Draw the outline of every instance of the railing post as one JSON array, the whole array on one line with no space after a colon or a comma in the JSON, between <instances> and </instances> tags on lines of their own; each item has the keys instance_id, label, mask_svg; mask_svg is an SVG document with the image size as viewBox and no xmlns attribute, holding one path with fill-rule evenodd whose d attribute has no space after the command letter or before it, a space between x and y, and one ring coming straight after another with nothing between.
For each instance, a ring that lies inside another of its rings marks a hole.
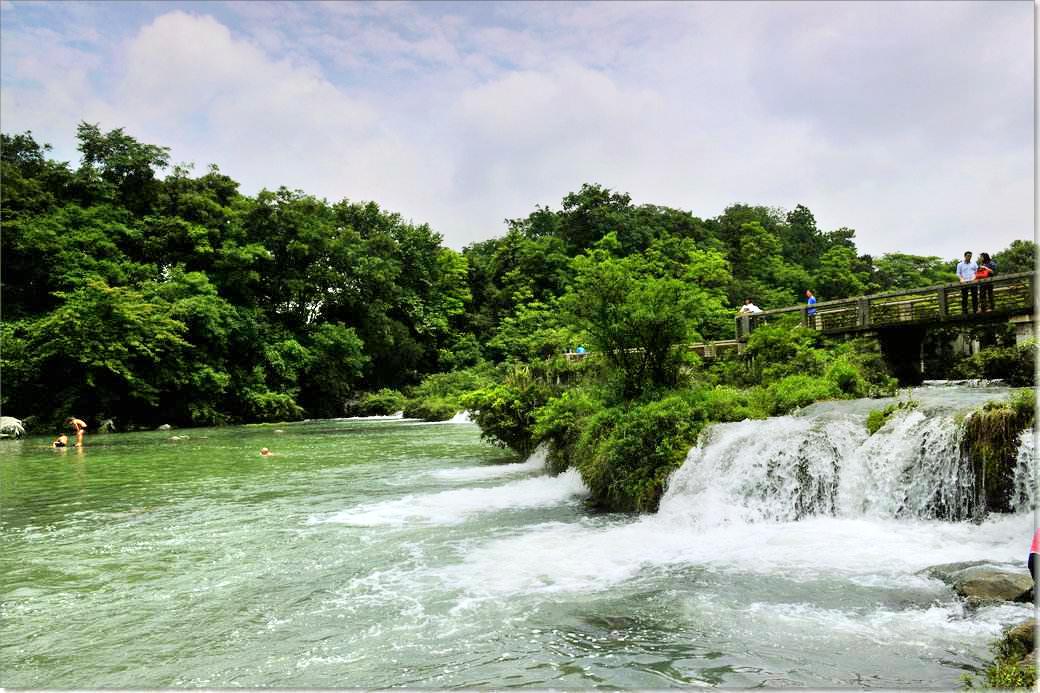
<instances>
[{"instance_id":1,"label":"railing post","mask_svg":"<svg viewBox=\"0 0 1040 693\"><path fill-rule=\"evenodd\" d=\"M944 320L948 317L947 296L945 287L940 287L938 290L938 298L939 314L940 320Z\"/></svg>"},{"instance_id":2,"label":"railing post","mask_svg":"<svg viewBox=\"0 0 1040 693\"><path fill-rule=\"evenodd\" d=\"M802 326L808 328L809 326L808 306L803 306L800 308L802 319Z\"/></svg>"},{"instance_id":3,"label":"railing post","mask_svg":"<svg viewBox=\"0 0 1040 693\"><path fill-rule=\"evenodd\" d=\"M869 299L865 298L858 298L858 305L857 326L861 328L866 328L870 326L870 314Z\"/></svg>"}]
</instances>

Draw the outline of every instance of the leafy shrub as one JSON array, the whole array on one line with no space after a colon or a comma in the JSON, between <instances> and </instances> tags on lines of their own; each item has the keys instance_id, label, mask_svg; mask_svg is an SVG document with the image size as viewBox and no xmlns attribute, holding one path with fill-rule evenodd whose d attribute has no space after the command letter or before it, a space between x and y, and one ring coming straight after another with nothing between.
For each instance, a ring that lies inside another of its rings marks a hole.
<instances>
[{"instance_id":1,"label":"leafy shrub","mask_svg":"<svg viewBox=\"0 0 1040 693\"><path fill-rule=\"evenodd\" d=\"M748 338L745 355L751 361L753 370L761 379L774 380L790 375L816 374L822 372L826 357L825 351L818 349L820 337L816 331L799 326L791 328L781 325L763 325L754 330Z\"/></svg>"},{"instance_id":2,"label":"leafy shrub","mask_svg":"<svg viewBox=\"0 0 1040 693\"><path fill-rule=\"evenodd\" d=\"M415 398L407 400L403 408L404 417L422 419L428 421L442 421L449 420L464 409L458 400L454 398L433 396L424 398Z\"/></svg>"},{"instance_id":3,"label":"leafy shrub","mask_svg":"<svg viewBox=\"0 0 1040 693\"><path fill-rule=\"evenodd\" d=\"M826 370L825 377L834 384L842 395L853 398L865 395L868 389L866 381L858 368L846 357L841 356L833 360Z\"/></svg>"},{"instance_id":4,"label":"leafy shrub","mask_svg":"<svg viewBox=\"0 0 1040 693\"><path fill-rule=\"evenodd\" d=\"M492 368L488 366L478 366L467 370L429 375L419 384L410 389L407 399L401 407L407 417L436 421L447 420L467 408L461 400L464 394L477 390L491 382Z\"/></svg>"},{"instance_id":5,"label":"leafy shrub","mask_svg":"<svg viewBox=\"0 0 1040 693\"><path fill-rule=\"evenodd\" d=\"M246 393L245 399L247 416L251 419L262 422L268 422L294 420L302 418L304 411L290 394L276 392L251 390Z\"/></svg>"},{"instance_id":6,"label":"leafy shrub","mask_svg":"<svg viewBox=\"0 0 1040 693\"><path fill-rule=\"evenodd\" d=\"M573 465L575 447L579 442L586 420L597 411L604 408L604 404L585 389L578 388L565 391L560 395L549 400L546 404L535 411L534 439L549 442L549 454L548 459L550 472L558 473Z\"/></svg>"},{"instance_id":7,"label":"leafy shrub","mask_svg":"<svg viewBox=\"0 0 1040 693\"><path fill-rule=\"evenodd\" d=\"M841 392L836 384L832 380L806 375L791 375L769 385L766 389L770 399L769 411L773 415L782 415L820 400L832 399L838 397Z\"/></svg>"},{"instance_id":8,"label":"leafy shrub","mask_svg":"<svg viewBox=\"0 0 1040 693\"><path fill-rule=\"evenodd\" d=\"M461 396L461 403L470 413L481 429L484 438L496 444L508 447L520 454L527 455L533 450L537 442L534 436L535 410L544 405L556 391L543 381L530 377L530 370L522 366L515 366L503 383L493 384Z\"/></svg>"},{"instance_id":9,"label":"leafy shrub","mask_svg":"<svg viewBox=\"0 0 1040 693\"><path fill-rule=\"evenodd\" d=\"M1037 345L1036 340L1029 340L1021 344L1004 347L985 348L956 364L952 371L953 376L957 378L972 378L1003 379L1010 385L1016 387L1029 387L1034 385L1035 377L1035 365Z\"/></svg>"},{"instance_id":10,"label":"leafy shrub","mask_svg":"<svg viewBox=\"0 0 1040 693\"><path fill-rule=\"evenodd\" d=\"M717 386L713 389L706 391L705 398L706 415L709 421L728 422L739 421L750 418L764 418L769 412L760 407L760 401L755 399L753 391L739 389L726 386Z\"/></svg>"},{"instance_id":11,"label":"leafy shrub","mask_svg":"<svg viewBox=\"0 0 1040 693\"><path fill-rule=\"evenodd\" d=\"M386 387L376 392L364 394L357 405L352 410L355 416L388 416L404 410L406 402L405 396L398 391Z\"/></svg>"},{"instance_id":12,"label":"leafy shrub","mask_svg":"<svg viewBox=\"0 0 1040 693\"><path fill-rule=\"evenodd\" d=\"M595 503L612 510L631 511L652 511L656 510L670 474L681 465L705 423L704 409L681 392L662 399L628 408L618 407L600 413L591 420L590 434L580 442L577 465Z\"/></svg>"}]
</instances>

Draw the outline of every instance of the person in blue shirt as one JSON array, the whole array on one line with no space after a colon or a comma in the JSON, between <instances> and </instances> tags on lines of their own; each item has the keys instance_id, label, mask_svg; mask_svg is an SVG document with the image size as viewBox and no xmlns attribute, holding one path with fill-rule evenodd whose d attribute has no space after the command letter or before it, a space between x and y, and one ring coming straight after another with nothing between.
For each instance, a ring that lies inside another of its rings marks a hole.
<instances>
[{"instance_id":1,"label":"person in blue shirt","mask_svg":"<svg viewBox=\"0 0 1040 693\"><path fill-rule=\"evenodd\" d=\"M964 253L964 260L957 264L956 271L959 281L964 285L961 290L962 302L962 314L967 314L967 302L969 291L971 295L973 313L978 312L978 297L979 295L978 286L975 282L978 266L976 262L972 261L972 253L968 251Z\"/></svg>"},{"instance_id":2,"label":"person in blue shirt","mask_svg":"<svg viewBox=\"0 0 1040 693\"><path fill-rule=\"evenodd\" d=\"M818 301L811 290L806 290L807 303L808 307L806 313L809 319L808 324L809 327L815 327L815 320L816 310L815 306Z\"/></svg>"},{"instance_id":3,"label":"person in blue shirt","mask_svg":"<svg viewBox=\"0 0 1040 693\"><path fill-rule=\"evenodd\" d=\"M586 352L586 348L582 345L580 345L576 348L575 353L580 354L585 354Z\"/></svg>"}]
</instances>

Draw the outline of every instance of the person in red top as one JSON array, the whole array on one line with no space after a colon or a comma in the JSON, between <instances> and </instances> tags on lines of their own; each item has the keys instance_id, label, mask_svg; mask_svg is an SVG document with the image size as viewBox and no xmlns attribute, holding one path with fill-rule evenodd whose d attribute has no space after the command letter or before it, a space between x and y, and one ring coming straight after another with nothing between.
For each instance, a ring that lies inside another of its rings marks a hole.
<instances>
[{"instance_id":1,"label":"person in red top","mask_svg":"<svg viewBox=\"0 0 1040 693\"><path fill-rule=\"evenodd\" d=\"M1040 529L1037 529L1034 534L1027 563L1030 572L1035 582L1037 581L1038 560L1037 555L1040 551Z\"/></svg>"},{"instance_id":2,"label":"person in red top","mask_svg":"<svg viewBox=\"0 0 1040 693\"><path fill-rule=\"evenodd\" d=\"M996 265L991 259L988 253L980 253L978 265L975 276L976 281L992 278L995 274ZM980 294L980 308L983 312L993 310L994 305L993 296L993 287L991 283L986 283L981 287Z\"/></svg>"}]
</instances>

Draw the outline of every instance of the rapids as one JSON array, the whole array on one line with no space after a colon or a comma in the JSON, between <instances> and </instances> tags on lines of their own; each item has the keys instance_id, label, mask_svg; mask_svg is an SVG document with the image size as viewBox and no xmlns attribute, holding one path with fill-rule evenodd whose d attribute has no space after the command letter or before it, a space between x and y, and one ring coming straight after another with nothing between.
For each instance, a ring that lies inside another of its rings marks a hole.
<instances>
[{"instance_id":1,"label":"rapids","mask_svg":"<svg viewBox=\"0 0 1040 693\"><path fill-rule=\"evenodd\" d=\"M983 559L1022 566L1029 543L1036 486L1032 435L1023 435L1015 478L1016 512L972 521L970 465L959 456L958 416L1008 391L996 388L934 387L913 392L921 407L895 414L875 436L866 435L865 415L886 401L822 402L792 416L714 426L673 476L657 515L594 514L583 506L584 487L574 471L552 478L544 473L544 449L522 463L483 443L466 417L441 426L397 419L315 421L271 426L142 433L90 437L85 451L53 451L43 437L0 442L0 620L0 668L9 687L581 687L762 686L954 688L961 674L983 664L1001 628L1030 616L1031 607L1010 603L969 610L945 585L918 572L937 563ZM272 447L275 457L259 458L260 446Z\"/></svg>"}]
</instances>

